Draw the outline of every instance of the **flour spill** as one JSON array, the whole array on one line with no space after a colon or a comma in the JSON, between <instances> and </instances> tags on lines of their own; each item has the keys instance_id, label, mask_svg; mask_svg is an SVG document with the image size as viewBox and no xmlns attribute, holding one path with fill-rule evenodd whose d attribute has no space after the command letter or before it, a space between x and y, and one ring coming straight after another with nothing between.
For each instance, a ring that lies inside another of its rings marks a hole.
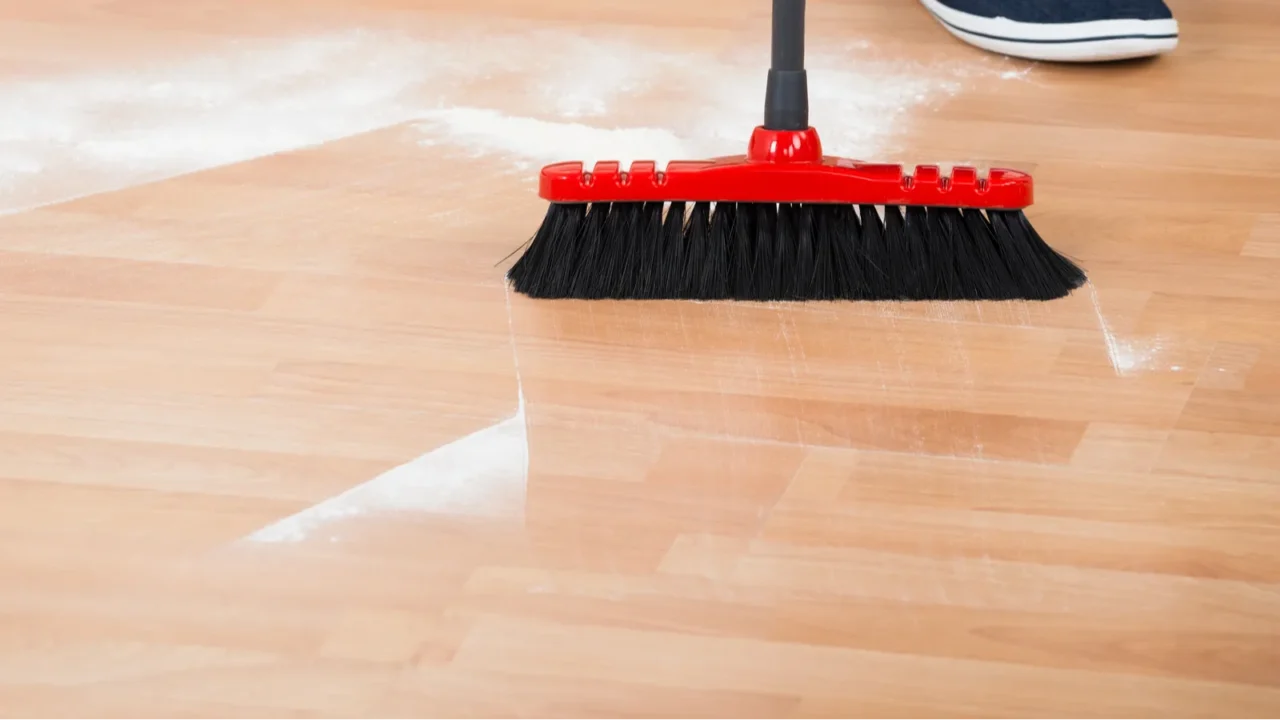
<instances>
[{"instance_id":1,"label":"flour spill","mask_svg":"<svg viewBox=\"0 0 1280 720\"><path fill-rule=\"evenodd\" d=\"M1103 312L1097 291L1091 281L1088 286L1091 305L1100 329L1109 359L1117 376L1128 377L1149 372L1171 371L1180 372L1183 368L1178 365L1167 365L1163 359L1168 343L1165 336L1125 338L1119 337Z\"/></svg>"},{"instance_id":2,"label":"flour spill","mask_svg":"<svg viewBox=\"0 0 1280 720\"><path fill-rule=\"evenodd\" d=\"M233 44L224 53L143 67L0 84L0 212L8 212L314 145L412 119L421 113L422 102L408 93L432 69L430 47L407 39L353 33L339 36Z\"/></svg>"},{"instance_id":3,"label":"flour spill","mask_svg":"<svg viewBox=\"0 0 1280 720\"><path fill-rule=\"evenodd\" d=\"M557 159L670 159L740 153L760 113L767 48L741 48L734 57L717 57L601 33L594 37L549 30L509 35L474 28L432 40L379 31L354 31L322 36L238 41L202 56L171 58L148 65L0 83L0 215L320 144L400 124L415 123L422 146L511 159L514 170ZM842 48L811 48L812 117L830 153L881 159L921 105L958 92L966 79L982 74L999 79L1000 68L922 66L911 62L881 60L867 41L852 41Z\"/></svg>"},{"instance_id":4,"label":"flour spill","mask_svg":"<svg viewBox=\"0 0 1280 720\"><path fill-rule=\"evenodd\" d=\"M373 515L401 513L422 513L462 518L523 519L526 504L529 451L524 405L521 397L516 413L509 418L426 453L373 479L297 513L274 522L242 538L245 543L299 543L313 539L319 533L333 542L341 538L340 522Z\"/></svg>"},{"instance_id":5,"label":"flour spill","mask_svg":"<svg viewBox=\"0 0 1280 720\"><path fill-rule=\"evenodd\" d=\"M432 138L442 136L477 156L496 154L520 159L513 167L527 170L531 161L550 162L567 159L565 153L571 149L575 157L606 158L627 161L638 159L668 160L677 159L687 152L685 142L668 130L652 128L602 129L578 123L556 122L524 117L512 117L495 110L463 107L431 111L426 114L427 119L417 126L429 136L422 144L433 145L440 141Z\"/></svg>"},{"instance_id":6,"label":"flour spill","mask_svg":"<svg viewBox=\"0 0 1280 720\"><path fill-rule=\"evenodd\" d=\"M492 155L513 159L515 170L526 170L535 163L566 160L666 161L743 153L750 133L761 117L768 48L746 48L732 58L717 58L616 40L579 40L555 44L567 57L536 82L530 98L506 96L512 106L530 108L527 115L474 106L451 106L418 125L425 145L453 144L473 155ZM865 43L850 43L838 51L810 52L811 121L821 131L826 152L861 159L883 159L895 150L893 140L910 125L911 114L931 101L954 95L963 87L960 78L973 76L972 69L928 67L876 59Z\"/></svg>"},{"instance_id":7,"label":"flour spill","mask_svg":"<svg viewBox=\"0 0 1280 720\"><path fill-rule=\"evenodd\" d=\"M401 513L425 513L451 517L523 520L527 498L530 452L524 393L516 340L510 290L505 288L505 301L517 394L517 407L514 416L440 447L349 490L261 528L240 539L238 543L297 544L323 537L334 543L342 540L342 522L363 517Z\"/></svg>"}]
</instances>

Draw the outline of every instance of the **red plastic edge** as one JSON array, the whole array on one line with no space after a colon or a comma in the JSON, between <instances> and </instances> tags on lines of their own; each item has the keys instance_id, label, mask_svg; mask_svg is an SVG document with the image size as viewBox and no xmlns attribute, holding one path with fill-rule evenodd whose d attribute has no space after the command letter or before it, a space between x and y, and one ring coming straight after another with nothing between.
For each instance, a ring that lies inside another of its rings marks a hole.
<instances>
[{"instance_id":1,"label":"red plastic edge","mask_svg":"<svg viewBox=\"0 0 1280 720\"><path fill-rule=\"evenodd\" d=\"M589 172L581 162L564 162L543 167L540 178L540 198L557 203L684 201L688 202L835 203L882 205L908 205L1010 210L1022 209L1033 204L1033 184L1030 175L1010 169L991 169L985 179L973 167L957 166L945 177L938 166L920 165L908 174L902 165L868 163L823 155L817 131L772 131L756 127L745 155L698 161L673 161L661 172L653 161L638 161L625 171L618 162L599 162Z\"/></svg>"}]
</instances>

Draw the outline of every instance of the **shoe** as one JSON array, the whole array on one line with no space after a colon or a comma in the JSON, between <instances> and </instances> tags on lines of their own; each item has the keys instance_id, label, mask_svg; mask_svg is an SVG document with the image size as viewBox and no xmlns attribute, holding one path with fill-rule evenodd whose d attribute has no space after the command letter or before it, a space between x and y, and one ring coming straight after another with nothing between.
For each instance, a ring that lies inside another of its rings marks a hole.
<instances>
[{"instance_id":1,"label":"shoe","mask_svg":"<svg viewBox=\"0 0 1280 720\"><path fill-rule=\"evenodd\" d=\"M948 31L965 42L990 51L1026 59L1069 62L1094 62L1144 57L1172 51L1178 43L1178 23L1163 0L920 0L923 4Z\"/></svg>"}]
</instances>

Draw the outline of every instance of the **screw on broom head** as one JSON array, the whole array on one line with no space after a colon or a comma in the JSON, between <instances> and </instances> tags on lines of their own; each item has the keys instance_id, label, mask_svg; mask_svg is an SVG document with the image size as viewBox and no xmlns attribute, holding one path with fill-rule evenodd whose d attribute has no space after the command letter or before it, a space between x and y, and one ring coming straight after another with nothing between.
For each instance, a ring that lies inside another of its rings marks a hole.
<instances>
[{"instance_id":1,"label":"screw on broom head","mask_svg":"<svg viewBox=\"0 0 1280 720\"><path fill-rule=\"evenodd\" d=\"M635 162L627 172L616 163L600 163L587 172L579 162L550 165L542 170L540 196L552 202L543 224L508 276L517 291L538 298L619 299L853 300L1046 300L1065 296L1085 281L1084 272L1041 240L1022 210L1033 202L1032 180L1021 172L995 169L982 179L974 168L957 167L946 177L934 166L920 166L908 175L897 165L870 164L823 156L816 130L776 131L757 127L747 155L708 161L672 162L662 172L651 162Z\"/></svg>"}]
</instances>

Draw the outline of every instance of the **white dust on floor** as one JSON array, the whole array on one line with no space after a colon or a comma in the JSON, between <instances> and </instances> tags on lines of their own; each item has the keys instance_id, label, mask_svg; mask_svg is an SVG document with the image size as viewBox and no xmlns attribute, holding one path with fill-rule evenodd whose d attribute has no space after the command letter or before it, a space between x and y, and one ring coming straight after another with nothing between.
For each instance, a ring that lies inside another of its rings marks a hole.
<instances>
[{"instance_id":1,"label":"white dust on floor","mask_svg":"<svg viewBox=\"0 0 1280 720\"><path fill-rule=\"evenodd\" d=\"M514 169L525 171L534 163L568 159L670 159L740 153L760 115L768 47L742 49L733 59L664 49L614 36L587 37L554 31L502 36L481 31L438 41L362 29L325 36L236 41L215 53L133 67L0 83L0 215L332 141L416 120L424 148L448 146L459 152L510 158ZM845 48L811 50L812 115L829 152L875 160L920 106L960 90L965 82L1000 80L1000 66L930 67L878 58L867 42L852 42ZM635 102L653 91L662 102Z\"/></svg>"},{"instance_id":2,"label":"white dust on floor","mask_svg":"<svg viewBox=\"0 0 1280 720\"><path fill-rule=\"evenodd\" d=\"M1167 346L1174 345L1163 336L1159 335L1152 337L1123 337L1117 334L1104 312L1095 285L1090 281L1087 286L1091 309L1096 319L1111 364L1117 377L1127 377L1154 372L1179 372L1183 370L1182 366L1169 363L1164 356Z\"/></svg>"},{"instance_id":3,"label":"white dust on floor","mask_svg":"<svg viewBox=\"0 0 1280 720\"><path fill-rule=\"evenodd\" d=\"M525 41L558 49L552 58L541 57L530 65L531 81L518 84L524 90L504 98L510 105L525 108L527 115L504 109L443 103L418 124L426 145L453 144L474 155L494 155L513 159L514 170L526 171L536 164L566 160L617 161L694 159L744 153L751 129L761 121L769 51L766 38L758 47L743 47L726 57L663 48L620 38L556 37L536 35ZM999 66L927 66L908 61L883 59L867 42L857 41L834 48L810 48L808 59L812 124L819 129L827 153L877 161L909 126L913 111L962 91L965 82L1022 79L1002 73Z\"/></svg>"},{"instance_id":4,"label":"white dust on floor","mask_svg":"<svg viewBox=\"0 0 1280 720\"><path fill-rule=\"evenodd\" d=\"M310 542L336 543L341 541L343 522L384 513L415 513L458 518L504 520L524 522L530 455L523 386L513 320L510 289L506 288L505 303L517 390L517 410L511 417L430 451L346 491L265 526L241 538L235 544L296 544Z\"/></svg>"},{"instance_id":5,"label":"white dust on floor","mask_svg":"<svg viewBox=\"0 0 1280 720\"><path fill-rule=\"evenodd\" d=\"M588 163L600 158L628 161L644 158L662 161L678 158L686 154L686 144L671 131L659 128L600 128L576 122L557 122L528 117L516 117L488 108L455 107L428 111L424 122L417 126L427 136L419 143L426 147L449 144L474 157L497 156L515 160L508 166L515 171L529 170L533 161L546 163L587 158Z\"/></svg>"},{"instance_id":6,"label":"white dust on floor","mask_svg":"<svg viewBox=\"0 0 1280 720\"><path fill-rule=\"evenodd\" d=\"M440 447L348 490L257 530L241 540L250 543L299 543L315 540L332 543L342 540L341 529L342 522L382 513L418 513L457 518L523 520L525 512L529 450L523 398L511 417Z\"/></svg>"},{"instance_id":7,"label":"white dust on floor","mask_svg":"<svg viewBox=\"0 0 1280 720\"><path fill-rule=\"evenodd\" d=\"M429 78L431 48L406 39L353 33L324 37L234 43L218 54L136 68L126 68L0 84L0 213L10 213L86 195L108 191L330 141L413 119L423 108L406 93Z\"/></svg>"}]
</instances>

